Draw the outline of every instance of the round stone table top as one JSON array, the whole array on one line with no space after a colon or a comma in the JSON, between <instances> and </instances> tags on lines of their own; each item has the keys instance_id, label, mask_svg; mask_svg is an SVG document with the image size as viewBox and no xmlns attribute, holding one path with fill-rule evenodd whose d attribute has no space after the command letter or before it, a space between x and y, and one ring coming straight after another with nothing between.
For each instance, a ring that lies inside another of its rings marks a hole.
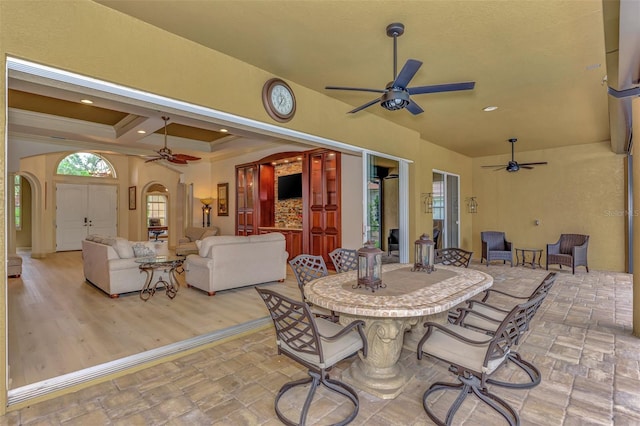
<instances>
[{"instance_id":1,"label":"round stone table top","mask_svg":"<svg viewBox=\"0 0 640 426\"><path fill-rule=\"evenodd\" d=\"M370 289L360 288L353 288L357 282L357 271L335 274L315 280L305 285L305 296L311 303L336 312L369 317L388 317L392 318L425 316L446 311L492 286L493 278L488 274L477 270L436 264L436 271L429 274L425 272L411 272L412 264L384 264L382 268L382 282L387 287L376 289L374 293Z\"/></svg>"}]
</instances>

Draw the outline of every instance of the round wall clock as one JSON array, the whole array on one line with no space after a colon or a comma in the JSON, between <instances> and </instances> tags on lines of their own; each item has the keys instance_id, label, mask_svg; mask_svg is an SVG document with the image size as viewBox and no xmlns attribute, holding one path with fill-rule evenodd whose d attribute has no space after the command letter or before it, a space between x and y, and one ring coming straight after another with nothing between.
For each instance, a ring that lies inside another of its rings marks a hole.
<instances>
[{"instance_id":1,"label":"round wall clock","mask_svg":"<svg viewBox=\"0 0 640 426\"><path fill-rule=\"evenodd\" d=\"M282 79L274 78L267 81L263 87L262 98L264 106L268 114L275 120L279 122L286 122L292 119L296 110L296 101L292 89Z\"/></svg>"}]
</instances>

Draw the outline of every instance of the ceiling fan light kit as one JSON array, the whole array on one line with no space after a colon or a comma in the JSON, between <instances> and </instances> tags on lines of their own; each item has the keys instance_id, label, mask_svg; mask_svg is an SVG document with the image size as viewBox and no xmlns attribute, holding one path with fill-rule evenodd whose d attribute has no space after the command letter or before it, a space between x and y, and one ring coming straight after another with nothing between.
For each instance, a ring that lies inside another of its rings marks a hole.
<instances>
[{"instance_id":1,"label":"ceiling fan light kit","mask_svg":"<svg viewBox=\"0 0 640 426\"><path fill-rule=\"evenodd\" d=\"M381 96L348 112L349 113L355 113L378 103L384 108L391 111L406 109L415 116L425 111L409 97L411 95L466 90L470 90L474 88L476 82L468 82L412 87L407 87L409 83L421 66L423 62L413 59L408 59L399 74L397 71L397 37L401 36L404 32L404 25L401 23L392 23L387 26L386 31L386 35L393 38L393 80L386 85L385 89L375 89L335 86L326 86L325 89L330 90L343 90L382 93Z\"/></svg>"},{"instance_id":2,"label":"ceiling fan light kit","mask_svg":"<svg viewBox=\"0 0 640 426\"><path fill-rule=\"evenodd\" d=\"M516 162L514 156L514 147L517 140L516 138L511 138L507 141L511 143L511 160L506 165L491 165L481 166L484 168L493 168L497 171L501 170L505 170L508 172L518 172L521 168L526 169L532 169L537 165L545 165L549 163L545 162L540 162L520 163Z\"/></svg>"}]
</instances>

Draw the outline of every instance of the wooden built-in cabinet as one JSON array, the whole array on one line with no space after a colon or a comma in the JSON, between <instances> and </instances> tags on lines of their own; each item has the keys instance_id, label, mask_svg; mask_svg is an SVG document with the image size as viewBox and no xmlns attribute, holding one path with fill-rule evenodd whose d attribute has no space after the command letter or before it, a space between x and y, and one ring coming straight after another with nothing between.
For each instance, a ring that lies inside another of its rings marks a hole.
<instances>
[{"instance_id":1,"label":"wooden built-in cabinet","mask_svg":"<svg viewBox=\"0 0 640 426\"><path fill-rule=\"evenodd\" d=\"M236 235L250 235L259 233L280 232L285 236L290 259L302 253L322 255L328 267L332 266L328 253L341 246L341 208L340 153L329 150L319 149L302 153L298 152L288 152L270 156L253 163L236 166ZM293 156L302 156L302 229L278 226L275 222L275 172L272 163Z\"/></svg>"},{"instance_id":2,"label":"wooden built-in cabinet","mask_svg":"<svg viewBox=\"0 0 640 426\"><path fill-rule=\"evenodd\" d=\"M285 238L286 248L287 253L288 251L288 261L299 255L303 253L303 230L301 229L282 228L274 227L259 227L259 233L262 234L277 232L283 234Z\"/></svg>"}]
</instances>

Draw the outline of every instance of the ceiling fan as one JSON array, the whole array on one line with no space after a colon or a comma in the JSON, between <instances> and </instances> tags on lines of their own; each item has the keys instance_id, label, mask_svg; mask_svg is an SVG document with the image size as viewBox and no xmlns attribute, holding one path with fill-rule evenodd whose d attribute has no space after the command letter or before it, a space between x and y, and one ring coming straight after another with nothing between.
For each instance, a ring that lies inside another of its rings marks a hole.
<instances>
[{"instance_id":1,"label":"ceiling fan","mask_svg":"<svg viewBox=\"0 0 640 426\"><path fill-rule=\"evenodd\" d=\"M495 171L501 170L505 170L509 172L516 172L522 168L525 169L532 169L537 165L545 165L549 163L545 162L521 163L516 162L514 158L514 147L517 140L516 138L512 138L507 140L511 143L511 161L508 162L506 166L504 165L491 165L481 166L484 168L495 168Z\"/></svg>"},{"instance_id":2,"label":"ceiling fan","mask_svg":"<svg viewBox=\"0 0 640 426\"><path fill-rule=\"evenodd\" d=\"M145 162L151 162L161 160L165 160L177 164L188 164L188 161L196 161L202 158L184 154L173 154L171 150L167 146L167 124L169 117L162 116L162 118L164 121L164 147L156 151L157 155L148 157Z\"/></svg>"},{"instance_id":3,"label":"ceiling fan","mask_svg":"<svg viewBox=\"0 0 640 426\"><path fill-rule=\"evenodd\" d=\"M425 111L409 97L412 95L453 91L470 90L474 88L476 82L466 82L425 86L411 87L407 86L422 64L422 62L414 59L408 59L399 74L397 74L397 38L404 33L404 25L401 23L392 23L387 26L386 30L386 34L394 39L393 62L393 76L394 80L388 83L384 89L374 89L333 86L326 86L325 89L330 90L343 90L360 91L382 93L382 96L371 101L348 112L349 113L355 113L375 104L379 102L382 107L388 110L399 110L405 108L415 115Z\"/></svg>"}]
</instances>

